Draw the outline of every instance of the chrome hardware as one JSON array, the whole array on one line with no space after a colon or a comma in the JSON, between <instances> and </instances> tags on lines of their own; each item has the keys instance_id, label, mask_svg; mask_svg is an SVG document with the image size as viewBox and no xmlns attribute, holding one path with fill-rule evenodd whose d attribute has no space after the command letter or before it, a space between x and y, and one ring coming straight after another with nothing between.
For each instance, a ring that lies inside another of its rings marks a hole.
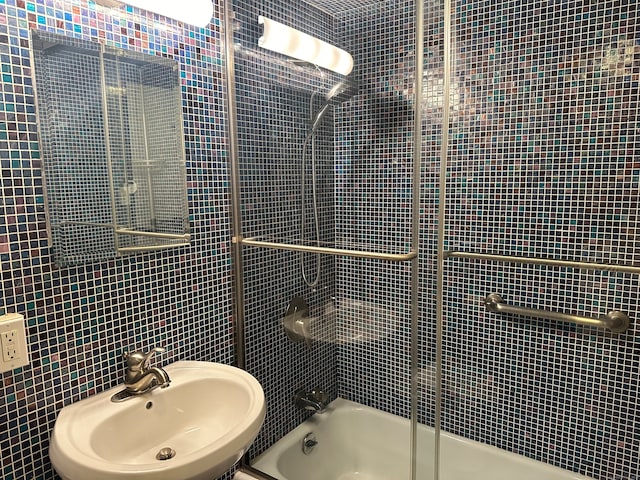
<instances>
[{"instance_id":1,"label":"chrome hardware","mask_svg":"<svg viewBox=\"0 0 640 480\"><path fill-rule=\"evenodd\" d=\"M608 329L617 333L626 331L630 324L630 318L625 314L618 311L611 311L605 317L595 318L591 318L545 310L527 308L523 307L513 306L506 304L500 295L494 293L487 296L484 302L487 310L494 313L505 313L528 316L553 320L564 322Z\"/></svg>"},{"instance_id":2,"label":"chrome hardware","mask_svg":"<svg viewBox=\"0 0 640 480\"><path fill-rule=\"evenodd\" d=\"M294 342L305 342L308 348L312 348L313 342L309 327L312 320L309 316L309 308L307 303L302 297L296 296L290 302L282 322L283 327L288 338Z\"/></svg>"},{"instance_id":3,"label":"chrome hardware","mask_svg":"<svg viewBox=\"0 0 640 480\"><path fill-rule=\"evenodd\" d=\"M364 251L316 246L311 246L295 244L271 242L262 240L258 237L252 237L250 238L243 238L241 241L243 245L281 250L294 251L312 253L319 253L337 256L343 256L357 258L364 258L377 259L395 262L405 262L417 257L418 253L415 248L405 253L388 253Z\"/></svg>"},{"instance_id":4,"label":"chrome hardware","mask_svg":"<svg viewBox=\"0 0 640 480\"><path fill-rule=\"evenodd\" d=\"M313 432L309 432L304 438L302 442L302 448L303 454L308 455L312 452L314 448L318 443L315 436Z\"/></svg>"},{"instance_id":5,"label":"chrome hardware","mask_svg":"<svg viewBox=\"0 0 640 480\"><path fill-rule=\"evenodd\" d=\"M608 264L589 262L563 260L550 258L528 257L482 253L455 251L444 251L444 258L461 258L490 261L518 264L542 265L556 267L566 267L570 268L603 271L609 271L621 273L625 273L640 274L640 266L613 264Z\"/></svg>"},{"instance_id":6,"label":"chrome hardware","mask_svg":"<svg viewBox=\"0 0 640 480\"><path fill-rule=\"evenodd\" d=\"M329 395L326 393L318 389L313 389L307 393L302 389L295 392L294 403L296 408L306 410L322 413L327 407L329 400Z\"/></svg>"},{"instance_id":7,"label":"chrome hardware","mask_svg":"<svg viewBox=\"0 0 640 480\"><path fill-rule=\"evenodd\" d=\"M160 353L165 351L165 349L156 347L146 354L141 351L137 351L131 354L125 352L124 357L127 361L127 368L125 372L124 390L119 392L112 396L111 400L114 402L120 402L137 395L143 394L149 392L158 387L164 388L169 386L171 380L164 369L157 367L148 368L150 358L156 353Z\"/></svg>"},{"instance_id":8,"label":"chrome hardware","mask_svg":"<svg viewBox=\"0 0 640 480\"><path fill-rule=\"evenodd\" d=\"M111 398L111 402L117 403L122 402L132 397L137 396L134 394L129 392L125 389L124 389L114 394Z\"/></svg>"},{"instance_id":9,"label":"chrome hardware","mask_svg":"<svg viewBox=\"0 0 640 480\"><path fill-rule=\"evenodd\" d=\"M176 451L173 449L169 447L164 447L157 453L155 458L158 460L167 460L172 458L176 455Z\"/></svg>"}]
</instances>

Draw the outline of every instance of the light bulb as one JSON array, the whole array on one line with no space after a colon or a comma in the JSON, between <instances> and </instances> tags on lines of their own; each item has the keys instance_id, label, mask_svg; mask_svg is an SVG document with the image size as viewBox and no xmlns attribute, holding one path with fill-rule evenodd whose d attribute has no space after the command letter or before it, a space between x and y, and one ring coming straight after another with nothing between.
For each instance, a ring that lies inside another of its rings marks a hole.
<instances>
[{"instance_id":1,"label":"light bulb","mask_svg":"<svg viewBox=\"0 0 640 480\"><path fill-rule=\"evenodd\" d=\"M263 36L259 38L258 45L266 49L308 62L347 76L353 70L353 58L349 53L328 43L275 21L259 16L258 23L263 25Z\"/></svg>"}]
</instances>

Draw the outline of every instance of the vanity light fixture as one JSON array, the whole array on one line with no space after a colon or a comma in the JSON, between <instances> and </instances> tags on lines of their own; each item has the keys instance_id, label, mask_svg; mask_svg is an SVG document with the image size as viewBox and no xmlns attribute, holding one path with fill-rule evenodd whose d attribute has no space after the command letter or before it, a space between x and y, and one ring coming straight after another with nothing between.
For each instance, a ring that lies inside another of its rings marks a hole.
<instances>
[{"instance_id":1,"label":"vanity light fixture","mask_svg":"<svg viewBox=\"0 0 640 480\"><path fill-rule=\"evenodd\" d=\"M349 53L328 43L278 22L268 19L263 16L258 16L258 23L263 26L263 33L257 44L266 49L317 65L343 75L347 75L353 70L353 58Z\"/></svg>"}]
</instances>

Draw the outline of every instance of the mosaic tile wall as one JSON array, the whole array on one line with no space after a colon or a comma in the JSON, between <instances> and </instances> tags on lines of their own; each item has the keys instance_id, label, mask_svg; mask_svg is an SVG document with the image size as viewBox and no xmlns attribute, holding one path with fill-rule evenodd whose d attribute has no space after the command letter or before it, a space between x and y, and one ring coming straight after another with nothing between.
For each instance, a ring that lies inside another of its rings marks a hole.
<instances>
[{"instance_id":1,"label":"mosaic tile wall","mask_svg":"<svg viewBox=\"0 0 640 480\"><path fill-rule=\"evenodd\" d=\"M216 5L213 23L206 29L195 29L132 9L109 12L89 1L0 0L0 57L2 68L2 98L0 112L0 164L2 182L0 202L0 262L1 270L0 313L18 311L27 318L31 365L0 376L0 477L7 480L55 478L47 454L49 433L61 407L122 382L124 365L121 356L125 349L143 349L163 345L169 350L158 360L161 364L180 359L234 362L234 354L231 320L231 297L226 150L225 144L220 6ZM193 234L192 247L139 255L63 269L55 268L47 239L41 171L42 166L36 126L28 32L33 28L104 42L112 46L174 58L180 62L187 161L190 226Z\"/></svg>"},{"instance_id":2,"label":"mosaic tile wall","mask_svg":"<svg viewBox=\"0 0 640 480\"><path fill-rule=\"evenodd\" d=\"M256 20L259 14L332 42L333 22L328 15L299 1L293 9L287 1L234 1L236 27L235 72L238 110L243 233L245 237L257 236L281 242L312 242L311 145L303 153L303 148L310 123L310 110L317 111L325 94L337 79L312 67L293 63L283 56L257 47L261 33ZM244 286L246 367L264 386L267 405L267 419L249 454L255 457L309 416L309 412L296 410L293 400L296 390L318 387L336 397L336 374L334 304L334 260L326 255L321 260L321 275L317 287L309 287L303 282L299 254L244 247ZM327 116L317 136L317 160L320 236L321 242L334 242L333 131L331 117ZM304 343L293 343L287 338L281 323L289 303L295 295L306 299L315 321L311 328L315 344L310 348ZM302 160L304 154L305 179L306 229L302 239ZM316 261L313 255L305 255L304 263L308 278L315 278Z\"/></svg>"},{"instance_id":3,"label":"mosaic tile wall","mask_svg":"<svg viewBox=\"0 0 640 480\"><path fill-rule=\"evenodd\" d=\"M0 1L0 55L3 71L0 152L3 188L0 217L1 311L23 311L28 319L32 366L2 376L0 414L3 479L53 477L46 455L49 431L62 405L121 382L121 350L166 344L168 360L187 358L232 362L229 230L219 21L203 31L124 14L111 16L92 3ZM448 235L450 248L633 263L636 214L637 7L603 2L460 2L455 3L456 57ZM499 290L513 304L567 310L593 316L613 307L635 314L636 276L450 261L447 265L444 424L446 429L601 479L631 479L640 475L637 406L638 363L637 334L614 335L582 328L485 314L478 301L489 291ZM354 53L361 94L335 110L335 132L328 121L318 147L322 190L321 219L323 240L361 244L387 250L406 249L411 141L412 3L393 0L340 13L334 18L305 4L237 2L236 60L245 234L299 240L300 163L311 98L316 88L321 96L336 80L258 49L256 15L263 14L343 46ZM53 267L45 229L40 168L28 52L29 27L51 30L179 59L183 73L192 247L60 270ZM296 388L319 386L330 392L406 416L408 405L408 267L377 262L323 259L321 284L314 291L303 285L297 254L247 249L245 259L247 368L264 384L270 415L251 455L262 451L307 416L293 408L291 397ZM441 127L442 64L442 14L432 1L427 6L421 280L421 363L427 380L432 364L436 173ZM288 342L279 322L292 295L306 296L318 321L314 348ZM432 421L430 404L421 405L425 423Z\"/></svg>"},{"instance_id":4,"label":"mosaic tile wall","mask_svg":"<svg viewBox=\"0 0 640 480\"><path fill-rule=\"evenodd\" d=\"M411 1L389 1L353 9L340 14L337 20L339 36L354 56L356 66L353 71L361 86L361 94L340 109L336 127L341 141L338 146L336 171L338 175L336 226L336 237L341 244L355 243L368 250L403 253L410 249L411 224L413 133L413 39L416 33L412 30L414 6ZM411 332L410 263L394 263L371 260L348 259L340 257L337 261L336 291L339 301L337 330L339 339L338 360L339 396L407 417L410 410L410 348Z\"/></svg>"},{"instance_id":5,"label":"mosaic tile wall","mask_svg":"<svg viewBox=\"0 0 640 480\"><path fill-rule=\"evenodd\" d=\"M449 248L610 263L637 264L636 233L638 229L638 86L640 79L640 14L636 2L514 2L456 1L454 14L456 59L450 156L450 201L447 234ZM596 478L631 479L640 476L638 415L638 330L635 326L625 334L613 334L586 328L486 314L479 309L478 299L494 290L516 305L598 316L616 308L638 318L637 276L459 261L449 263L447 276L445 368L448 382L444 421L447 428Z\"/></svg>"},{"instance_id":6,"label":"mosaic tile wall","mask_svg":"<svg viewBox=\"0 0 640 480\"><path fill-rule=\"evenodd\" d=\"M454 1L455 56L448 186L447 248L627 264L637 262L635 244L638 197L637 149L639 58L638 5L602 2L464 1ZM449 260L445 274L445 318L443 426L447 430L600 479L634 479L640 475L638 417L638 336L636 326L625 334L613 334L582 327L485 313L480 301L487 293L500 292L511 304L596 316L616 308L636 317L638 278L630 275ZM442 137L443 48L442 11L435 1L425 5L425 67L421 230L420 363L426 394L433 361L435 214L439 147ZM364 9L339 14L337 26L340 37L353 46L359 59L369 61L360 73L378 94L384 93L390 104L406 103L411 93L410 38L401 34L412 21L397 2L389 2L386 19L376 9L369 18ZM400 372L407 369L407 357L385 355L398 347L382 341L366 348L341 343L338 353L339 395L405 415L407 406L393 397L401 390L397 376L375 376L375 371ZM391 312L402 307L407 286L385 265L343 262L338 264L337 297L352 295ZM391 166L393 160L401 161L409 147L397 148L399 140L391 134L410 114L398 112L386 118L370 142L390 138L385 149L367 151L366 157L351 149L350 138L337 147L342 154L338 182L356 189L371 178L370 165ZM356 204L359 210L352 214L349 202L337 207L338 232L350 232L339 225L363 219L365 229L378 205ZM377 110L364 101L346 116L374 120ZM366 324L366 319L338 315L338 335L351 324ZM362 282L370 276L388 281L400 302L372 282ZM432 423L432 407L427 401L420 407L422 422ZM371 25L386 24L389 36L373 37ZM366 55L370 42L384 53ZM347 121L337 136L349 136Z\"/></svg>"}]
</instances>

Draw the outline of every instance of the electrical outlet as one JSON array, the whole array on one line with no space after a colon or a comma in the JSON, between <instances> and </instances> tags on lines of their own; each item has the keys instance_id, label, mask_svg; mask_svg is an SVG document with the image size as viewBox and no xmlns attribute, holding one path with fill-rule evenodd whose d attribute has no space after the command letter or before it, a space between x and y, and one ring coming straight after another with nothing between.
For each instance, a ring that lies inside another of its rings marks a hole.
<instances>
[{"instance_id":1,"label":"electrical outlet","mask_svg":"<svg viewBox=\"0 0 640 480\"><path fill-rule=\"evenodd\" d=\"M2 346L3 357L3 361L6 362L10 362L18 359L18 354L17 350L15 346L11 346L4 344Z\"/></svg>"},{"instance_id":2,"label":"electrical outlet","mask_svg":"<svg viewBox=\"0 0 640 480\"><path fill-rule=\"evenodd\" d=\"M29 364L26 335L26 331L24 323L24 318L21 314L11 314L0 316L0 373L12 370Z\"/></svg>"},{"instance_id":3,"label":"electrical outlet","mask_svg":"<svg viewBox=\"0 0 640 480\"><path fill-rule=\"evenodd\" d=\"M17 334L17 330L13 329L13 330L2 332L1 337L1 342L3 346L14 345L16 340Z\"/></svg>"}]
</instances>

